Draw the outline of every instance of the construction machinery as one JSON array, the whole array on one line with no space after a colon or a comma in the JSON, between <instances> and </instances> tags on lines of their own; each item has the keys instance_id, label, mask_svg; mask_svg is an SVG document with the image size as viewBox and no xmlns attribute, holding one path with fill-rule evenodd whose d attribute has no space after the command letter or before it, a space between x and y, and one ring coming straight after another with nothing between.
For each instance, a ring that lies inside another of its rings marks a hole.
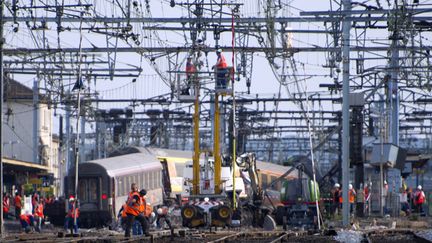
<instances>
[{"instance_id":1,"label":"construction machinery","mask_svg":"<svg viewBox=\"0 0 432 243\"><path fill-rule=\"evenodd\" d=\"M262 227L271 228L272 221L273 217L278 225L286 225L295 227L316 228L318 221L316 202L320 200L318 184L308 178L312 178L312 171L306 160L297 159L293 165L283 174L265 186L260 183L260 175L256 165L256 158L254 153L246 153L237 158L237 165L244 171L248 172L250 183L250 187L252 192L249 200L242 203L242 214L252 213L252 225ZM298 172L298 176L288 179L286 177L296 170ZM270 188L281 182L280 190L276 191ZM246 216L241 217L246 219Z\"/></svg>"},{"instance_id":2,"label":"construction machinery","mask_svg":"<svg viewBox=\"0 0 432 243\"><path fill-rule=\"evenodd\" d=\"M194 123L194 153L192 165L186 165L185 171L185 175L191 170L191 180L185 176L184 185L191 188L182 197L184 200L182 207L181 214L184 227L216 226L223 227L230 225L233 211L231 207L231 202L225 189L231 173L230 166L222 166L222 158L220 152L220 118L219 97L225 95L231 95L232 91L229 86L219 87L216 81L214 97L214 106L213 135L214 133L213 151L209 151L205 154L211 154L211 156L205 156L205 160L200 160L199 125L200 104L199 101L199 77L195 76L193 84L195 91L193 125ZM228 84L232 82L233 76L230 72L226 72L227 74L223 77ZM215 73L215 80L221 79L219 73ZM233 70L230 66L227 70ZM233 179L231 184L235 183Z\"/></svg>"}]
</instances>

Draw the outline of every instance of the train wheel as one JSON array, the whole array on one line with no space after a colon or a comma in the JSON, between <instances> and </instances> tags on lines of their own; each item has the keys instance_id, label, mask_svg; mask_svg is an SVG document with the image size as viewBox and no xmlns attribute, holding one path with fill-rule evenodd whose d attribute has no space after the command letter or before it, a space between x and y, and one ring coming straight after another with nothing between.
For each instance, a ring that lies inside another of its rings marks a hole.
<instances>
[{"instance_id":1,"label":"train wheel","mask_svg":"<svg viewBox=\"0 0 432 243\"><path fill-rule=\"evenodd\" d=\"M222 219L227 219L229 218L231 214L231 209L227 206L223 205L219 207L218 212L218 216Z\"/></svg>"},{"instance_id":2,"label":"train wheel","mask_svg":"<svg viewBox=\"0 0 432 243\"><path fill-rule=\"evenodd\" d=\"M184 206L181 213L183 218L185 219L189 219L189 220L193 218L196 214L196 210L194 206L189 205L185 205L187 206Z\"/></svg>"}]
</instances>

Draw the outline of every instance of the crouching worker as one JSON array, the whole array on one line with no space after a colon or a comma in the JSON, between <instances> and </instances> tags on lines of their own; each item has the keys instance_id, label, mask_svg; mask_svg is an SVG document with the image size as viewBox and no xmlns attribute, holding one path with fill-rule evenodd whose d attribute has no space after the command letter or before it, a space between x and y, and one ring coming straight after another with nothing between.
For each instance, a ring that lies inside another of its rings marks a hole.
<instances>
[{"instance_id":1,"label":"crouching worker","mask_svg":"<svg viewBox=\"0 0 432 243\"><path fill-rule=\"evenodd\" d=\"M34 218L32 214L29 213L31 212L26 211L25 213L19 216L21 225L23 230L27 233L30 233L32 230L34 223Z\"/></svg>"},{"instance_id":2,"label":"crouching worker","mask_svg":"<svg viewBox=\"0 0 432 243\"><path fill-rule=\"evenodd\" d=\"M125 210L126 214L126 224L125 237L130 237L130 232L133 224L136 219L141 225L142 231L145 236L149 236L149 225L147 220L144 215L144 209L143 205L145 205L145 201L143 197L140 193L136 191L132 191L129 196L128 201L126 204Z\"/></svg>"},{"instance_id":3,"label":"crouching worker","mask_svg":"<svg viewBox=\"0 0 432 243\"><path fill-rule=\"evenodd\" d=\"M68 213L65 219L64 228L66 231L68 230L70 225L73 225L73 232L74 234L78 234L78 226L79 212L78 203L72 195L69 199L69 202Z\"/></svg>"},{"instance_id":4,"label":"crouching worker","mask_svg":"<svg viewBox=\"0 0 432 243\"><path fill-rule=\"evenodd\" d=\"M157 219L156 224L157 222L157 228L162 229L164 229L164 222L167 224L171 231L172 230L173 230L170 219L169 220L168 212L168 208L167 206L163 206L157 209Z\"/></svg>"}]
</instances>

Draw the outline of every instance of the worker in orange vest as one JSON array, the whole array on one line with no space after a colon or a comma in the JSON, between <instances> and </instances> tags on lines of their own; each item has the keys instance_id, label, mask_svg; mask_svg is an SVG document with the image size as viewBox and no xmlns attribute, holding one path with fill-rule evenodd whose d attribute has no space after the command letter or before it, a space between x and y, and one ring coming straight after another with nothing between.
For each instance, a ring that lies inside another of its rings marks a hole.
<instances>
[{"instance_id":1,"label":"worker in orange vest","mask_svg":"<svg viewBox=\"0 0 432 243\"><path fill-rule=\"evenodd\" d=\"M74 234L78 234L78 228L79 220L78 222L79 216L80 214L77 200L73 197L75 196L70 196L69 201L69 203L68 212L66 216L65 221L64 227L66 231L69 229L69 225L73 225Z\"/></svg>"},{"instance_id":2,"label":"worker in orange vest","mask_svg":"<svg viewBox=\"0 0 432 243\"><path fill-rule=\"evenodd\" d=\"M19 219L21 214L22 204L22 199L19 193L17 192L16 191L14 200L15 210L15 215L16 219Z\"/></svg>"},{"instance_id":3,"label":"worker in orange vest","mask_svg":"<svg viewBox=\"0 0 432 243\"><path fill-rule=\"evenodd\" d=\"M125 237L130 237L130 232L134 221L137 220L140 222L142 229L143 233L147 236L149 236L149 227L148 222L145 217L144 215L143 206L142 206L145 202L139 192L135 191L134 185L136 186L134 182L131 187L132 187L132 191L129 193L129 197L125 207L126 217L126 224Z\"/></svg>"},{"instance_id":4,"label":"worker in orange vest","mask_svg":"<svg viewBox=\"0 0 432 243\"><path fill-rule=\"evenodd\" d=\"M352 185L353 184L349 184L349 190L348 194L349 194L350 212L352 213L354 209L354 205L355 201L356 192Z\"/></svg>"},{"instance_id":5,"label":"worker in orange vest","mask_svg":"<svg viewBox=\"0 0 432 243\"><path fill-rule=\"evenodd\" d=\"M4 193L3 196L3 218L8 218L10 207L10 202L9 195L8 193Z\"/></svg>"},{"instance_id":6,"label":"worker in orange vest","mask_svg":"<svg viewBox=\"0 0 432 243\"><path fill-rule=\"evenodd\" d=\"M212 68L216 68L217 79L216 82L216 88L219 89L224 89L226 88L226 84L227 78L226 80L227 68L227 64L224 56L222 53L222 49L217 49L216 53L217 55L217 61L214 67Z\"/></svg>"},{"instance_id":7,"label":"worker in orange vest","mask_svg":"<svg viewBox=\"0 0 432 243\"><path fill-rule=\"evenodd\" d=\"M192 56L189 56L187 59L186 66L186 70L187 85L182 91L182 95L190 95L190 91L189 91L191 87L193 79L196 74L196 68L192 61Z\"/></svg>"},{"instance_id":8,"label":"worker in orange vest","mask_svg":"<svg viewBox=\"0 0 432 243\"><path fill-rule=\"evenodd\" d=\"M35 191L33 195L32 196L32 213L34 213L36 208L36 205L39 200L39 196L37 192Z\"/></svg>"},{"instance_id":9,"label":"worker in orange vest","mask_svg":"<svg viewBox=\"0 0 432 243\"><path fill-rule=\"evenodd\" d=\"M44 210L43 200L41 197L37 203L36 201L35 207L34 214L36 225L36 230L37 232L41 232L41 228L42 222L44 218L44 214L43 210Z\"/></svg>"},{"instance_id":10,"label":"worker in orange vest","mask_svg":"<svg viewBox=\"0 0 432 243\"><path fill-rule=\"evenodd\" d=\"M423 205L426 201L425 193L423 192L422 187L421 185L418 185L417 189L414 195L414 202L418 213L423 214Z\"/></svg>"}]
</instances>

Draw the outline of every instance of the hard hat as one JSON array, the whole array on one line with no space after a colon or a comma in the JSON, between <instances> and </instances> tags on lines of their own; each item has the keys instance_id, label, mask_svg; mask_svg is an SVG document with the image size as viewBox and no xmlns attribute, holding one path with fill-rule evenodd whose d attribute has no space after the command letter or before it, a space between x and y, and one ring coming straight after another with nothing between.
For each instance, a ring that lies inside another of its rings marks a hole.
<instances>
[{"instance_id":1,"label":"hard hat","mask_svg":"<svg viewBox=\"0 0 432 243\"><path fill-rule=\"evenodd\" d=\"M69 201L74 201L75 200L74 196L70 196L69 199Z\"/></svg>"},{"instance_id":2,"label":"hard hat","mask_svg":"<svg viewBox=\"0 0 432 243\"><path fill-rule=\"evenodd\" d=\"M155 213L153 211L151 214L151 218L154 218L155 217Z\"/></svg>"},{"instance_id":3,"label":"hard hat","mask_svg":"<svg viewBox=\"0 0 432 243\"><path fill-rule=\"evenodd\" d=\"M385 180L384 179L384 184L387 185L387 181Z\"/></svg>"},{"instance_id":4,"label":"hard hat","mask_svg":"<svg viewBox=\"0 0 432 243\"><path fill-rule=\"evenodd\" d=\"M420 190L422 190L422 186L420 185L418 185L417 189Z\"/></svg>"},{"instance_id":5,"label":"hard hat","mask_svg":"<svg viewBox=\"0 0 432 243\"><path fill-rule=\"evenodd\" d=\"M161 215L162 215L163 211L162 208L158 208L157 211L158 214Z\"/></svg>"},{"instance_id":6,"label":"hard hat","mask_svg":"<svg viewBox=\"0 0 432 243\"><path fill-rule=\"evenodd\" d=\"M352 184L349 184L349 188L350 190L354 188L353 187Z\"/></svg>"},{"instance_id":7,"label":"hard hat","mask_svg":"<svg viewBox=\"0 0 432 243\"><path fill-rule=\"evenodd\" d=\"M340 184L339 183L335 183L334 187L335 187L339 188L340 186Z\"/></svg>"},{"instance_id":8,"label":"hard hat","mask_svg":"<svg viewBox=\"0 0 432 243\"><path fill-rule=\"evenodd\" d=\"M220 49L216 49L218 50L215 52L220 53L222 52L222 49L218 48Z\"/></svg>"}]
</instances>

